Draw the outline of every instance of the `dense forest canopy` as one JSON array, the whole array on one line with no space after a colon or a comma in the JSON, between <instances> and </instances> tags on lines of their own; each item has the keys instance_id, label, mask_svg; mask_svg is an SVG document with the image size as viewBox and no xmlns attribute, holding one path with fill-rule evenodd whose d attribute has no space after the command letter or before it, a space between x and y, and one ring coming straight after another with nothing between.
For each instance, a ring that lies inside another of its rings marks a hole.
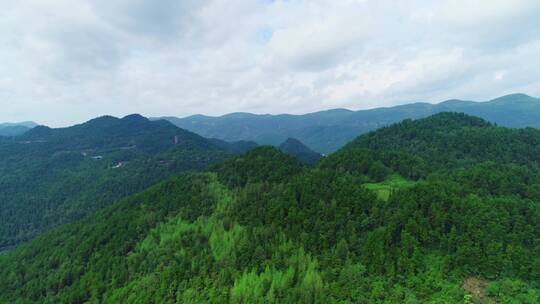
<instances>
[{"instance_id":1,"label":"dense forest canopy","mask_svg":"<svg viewBox=\"0 0 540 304\"><path fill-rule=\"evenodd\" d=\"M342 149L310 167L272 147L260 147L211 167L206 172L179 174L143 192L124 199L84 219L58 228L0 257L0 302L15 303L450 303L540 303L540 172L538 168L540 131L533 129L507 129L464 114L443 113L425 119L405 121L359 137Z\"/></svg>"}]
</instances>

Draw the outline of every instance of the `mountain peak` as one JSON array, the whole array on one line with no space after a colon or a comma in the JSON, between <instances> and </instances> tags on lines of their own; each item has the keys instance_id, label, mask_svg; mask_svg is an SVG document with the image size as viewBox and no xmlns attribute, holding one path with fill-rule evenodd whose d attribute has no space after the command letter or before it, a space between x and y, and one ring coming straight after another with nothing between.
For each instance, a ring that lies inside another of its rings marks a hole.
<instances>
[{"instance_id":1,"label":"mountain peak","mask_svg":"<svg viewBox=\"0 0 540 304\"><path fill-rule=\"evenodd\" d=\"M305 146L302 142L295 138L290 137L286 139L281 145L282 146L292 145L296 145L305 147Z\"/></svg>"},{"instance_id":2,"label":"mountain peak","mask_svg":"<svg viewBox=\"0 0 540 304\"><path fill-rule=\"evenodd\" d=\"M490 102L507 103L526 102L535 101L539 101L539 99L530 96L526 94L520 93L514 93L516 94L511 94L499 97L490 101Z\"/></svg>"},{"instance_id":3,"label":"mountain peak","mask_svg":"<svg viewBox=\"0 0 540 304\"><path fill-rule=\"evenodd\" d=\"M295 157L301 161L308 164L312 164L316 162L321 158L320 154L315 152L297 139L293 138L289 138L278 147L282 152Z\"/></svg>"},{"instance_id":4,"label":"mountain peak","mask_svg":"<svg viewBox=\"0 0 540 304\"><path fill-rule=\"evenodd\" d=\"M51 133L53 129L47 126L39 125L41 126L37 126L29 130L23 134L21 135L23 136L30 139L34 138L38 138L42 137L47 136Z\"/></svg>"},{"instance_id":5,"label":"mountain peak","mask_svg":"<svg viewBox=\"0 0 540 304\"><path fill-rule=\"evenodd\" d=\"M89 120L82 124L83 125L98 125L105 124L116 123L119 119L116 117L108 115L104 115L104 116L97 117Z\"/></svg>"},{"instance_id":6,"label":"mountain peak","mask_svg":"<svg viewBox=\"0 0 540 304\"><path fill-rule=\"evenodd\" d=\"M139 114L132 114L126 116L122 118L118 118L113 116L107 115L95 118L88 121L82 124L82 126L95 128L96 127L101 128L105 127L106 128L119 125L126 125L128 124L133 125L143 124L149 122L147 118Z\"/></svg>"},{"instance_id":7,"label":"mountain peak","mask_svg":"<svg viewBox=\"0 0 540 304\"><path fill-rule=\"evenodd\" d=\"M122 118L121 121L132 122L148 122L149 120L149 119L139 114L131 114Z\"/></svg>"}]
</instances>

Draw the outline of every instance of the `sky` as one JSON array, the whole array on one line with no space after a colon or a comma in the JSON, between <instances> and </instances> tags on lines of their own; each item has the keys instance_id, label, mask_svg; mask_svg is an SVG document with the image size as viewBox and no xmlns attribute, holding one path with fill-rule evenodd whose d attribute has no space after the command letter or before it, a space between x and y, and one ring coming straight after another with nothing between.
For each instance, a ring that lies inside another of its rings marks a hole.
<instances>
[{"instance_id":1,"label":"sky","mask_svg":"<svg viewBox=\"0 0 540 304\"><path fill-rule=\"evenodd\" d=\"M0 0L0 122L32 120L51 126L66 126L102 115L123 116L134 112L149 116L185 116L195 114L219 115L239 111L259 113L304 113L333 108L363 109L419 101L437 102L454 98L481 101L516 92L540 97L540 0L250 0L28 0L22 1Z\"/></svg>"}]
</instances>

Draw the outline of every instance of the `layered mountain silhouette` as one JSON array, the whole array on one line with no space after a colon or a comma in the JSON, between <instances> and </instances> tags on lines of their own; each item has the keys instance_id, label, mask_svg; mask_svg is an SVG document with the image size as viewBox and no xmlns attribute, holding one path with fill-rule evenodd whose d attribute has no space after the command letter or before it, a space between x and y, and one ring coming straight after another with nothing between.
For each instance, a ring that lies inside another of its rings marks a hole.
<instances>
[{"instance_id":1,"label":"layered mountain silhouette","mask_svg":"<svg viewBox=\"0 0 540 304\"><path fill-rule=\"evenodd\" d=\"M300 115L259 115L247 113L236 113L215 117L196 115L184 118L164 117L178 126L206 137L211 137L229 141L247 140L256 142L260 144L268 144L278 146L289 137L296 138L315 151L326 154L335 151L360 134L409 118L415 119L429 116L441 112L461 112L483 118L489 121L500 125L514 128L529 127L540 127L540 100L523 94L515 94L505 96L486 102L478 102L459 100L449 100L438 104L424 103L415 103L386 108L379 108L368 110L353 111L344 109L336 109Z\"/></svg>"}]
</instances>

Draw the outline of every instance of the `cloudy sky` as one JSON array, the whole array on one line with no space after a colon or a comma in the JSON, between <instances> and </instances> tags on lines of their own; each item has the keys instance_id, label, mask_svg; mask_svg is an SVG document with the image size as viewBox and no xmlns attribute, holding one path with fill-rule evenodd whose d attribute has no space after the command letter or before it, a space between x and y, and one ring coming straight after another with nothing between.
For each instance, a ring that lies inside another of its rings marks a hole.
<instances>
[{"instance_id":1,"label":"cloudy sky","mask_svg":"<svg viewBox=\"0 0 540 304\"><path fill-rule=\"evenodd\" d=\"M198 113L216 115L238 111L261 113L301 113L337 107L360 109L418 101L440 101L451 98L486 100L508 93L521 92L540 97L540 1L534 0L277 0L28 0L21 1L0 0L0 121L32 120L53 126L64 126L106 114L118 116L135 113L151 116L173 115L182 116Z\"/></svg>"}]
</instances>

